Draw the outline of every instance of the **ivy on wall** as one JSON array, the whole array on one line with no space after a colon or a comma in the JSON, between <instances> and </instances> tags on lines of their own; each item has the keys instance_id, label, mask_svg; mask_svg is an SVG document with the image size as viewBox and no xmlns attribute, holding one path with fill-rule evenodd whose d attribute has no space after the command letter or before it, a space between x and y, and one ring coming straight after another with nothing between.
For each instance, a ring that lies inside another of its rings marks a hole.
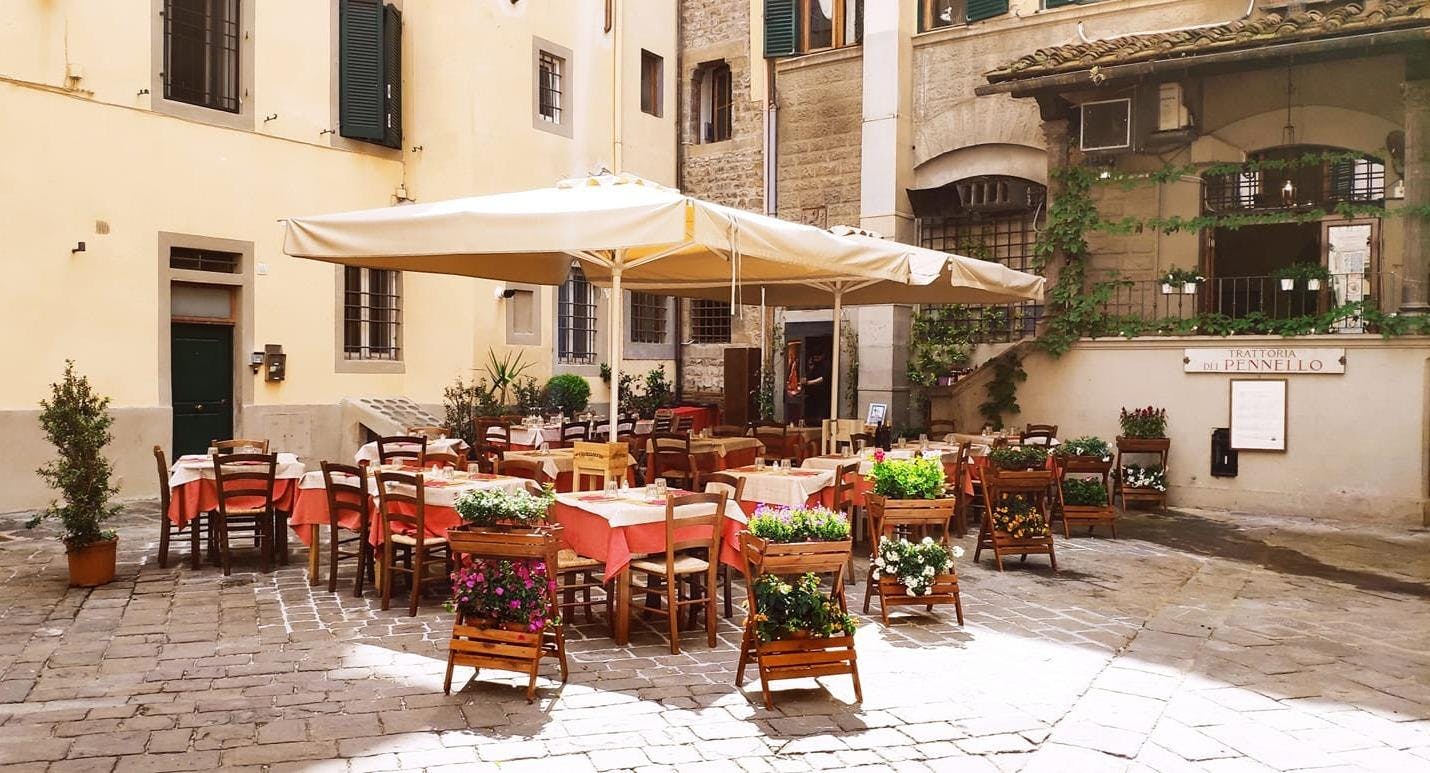
<instances>
[{"instance_id":1,"label":"ivy on wall","mask_svg":"<svg viewBox=\"0 0 1430 773\"><path fill-rule=\"evenodd\" d=\"M995 430L1004 428L1003 414L1017 414L1021 411L1016 399L1017 384L1026 380L1027 375L1022 366L1021 358L1015 354L1007 353L989 361L993 376L986 388L987 400L979 406L980 413Z\"/></svg>"}]
</instances>

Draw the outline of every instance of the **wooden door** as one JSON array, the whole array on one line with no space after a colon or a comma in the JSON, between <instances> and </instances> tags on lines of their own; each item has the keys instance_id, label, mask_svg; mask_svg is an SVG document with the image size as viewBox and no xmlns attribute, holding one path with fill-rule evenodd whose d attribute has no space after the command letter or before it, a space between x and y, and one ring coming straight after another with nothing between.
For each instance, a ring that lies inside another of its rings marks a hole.
<instances>
[{"instance_id":1,"label":"wooden door","mask_svg":"<svg viewBox=\"0 0 1430 773\"><path fill-rule=\"evenodd\" d=\"M171 377L173 416L173 452L175 456L187 453L204 453L212 440L231 438L233 429L233 329L231 325L176 323L171 325Z\"/></svg>"},{"instance_id":2,"label":"wooden door","mask_svg":"<svg viewBox=\"0 0 1430 773\"><path fill-rule=\"evenodd\" d=\"M724 350L724 393L723 408L724 416L722 423L742 426L758 417L757 400L760 378L760 352L759 348L730 347Z\"/></svg>"}]
</instances>

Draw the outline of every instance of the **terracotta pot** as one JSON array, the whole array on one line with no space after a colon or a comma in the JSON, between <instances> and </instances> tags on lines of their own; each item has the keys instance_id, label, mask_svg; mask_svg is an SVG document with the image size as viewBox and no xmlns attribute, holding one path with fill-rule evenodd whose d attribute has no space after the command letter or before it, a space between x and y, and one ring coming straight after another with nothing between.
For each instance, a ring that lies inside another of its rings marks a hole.
<instances>
[{"instance_id":1,"label":"terracotta pot","mask_svg":"<svg viewBox=\"0 0 1430 773\"><path fill-rule=\"evenodd\" d=\"M102 585L111 581L115 575L117 542L117 538L93 543L77 548L67 549L67 556L69 572L69 585L76 587L93 587Z\"/></svg>"}]
</instances>

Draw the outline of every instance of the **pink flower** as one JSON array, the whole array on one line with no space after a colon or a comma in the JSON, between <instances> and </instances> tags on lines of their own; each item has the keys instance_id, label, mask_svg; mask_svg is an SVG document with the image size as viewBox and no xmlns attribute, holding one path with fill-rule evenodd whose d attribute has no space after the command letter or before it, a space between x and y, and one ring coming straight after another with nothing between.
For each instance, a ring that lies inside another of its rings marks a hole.
<instances>
[{"instance_id":1,"label":"pink flower","mask_svg":"<svg viewBox=\"0 0 1430 773\"><path fill-rule=\"evenodd\" d=\"M494 589L494 593L497 595L503 595L504 591L502 587L499 586Z\"/></svg>"},{"instance_id":2,"label":"pink flower","mask_svg":"<svg viewBox=\"0 0 1430 773\"><path fill-rule=\"evenodd\" d=\"M874 453L874 458L875 462L883 462L885 458L885 452L881 449L876 449Z\"/></svg>"},{"instance_id":3,"label":"pink flower","mask_svg":"<svg viewBox=\"0 0 1430 773\"><path fill-rule=\"evenodd\" d=\"M479 572L475 575L474 582L480 583L485 582L484 574Z\"/></svg>"},{"instance_id":4,"label":"pink flower","mask_svg":"<svg viewBox=\"0 0 1430 773\"><path fill-rule=\"evenodd\" d=\"M520 609L520 601L515 599L510 602L510 607L514 609Z\"/></svg>"}]
</instances>

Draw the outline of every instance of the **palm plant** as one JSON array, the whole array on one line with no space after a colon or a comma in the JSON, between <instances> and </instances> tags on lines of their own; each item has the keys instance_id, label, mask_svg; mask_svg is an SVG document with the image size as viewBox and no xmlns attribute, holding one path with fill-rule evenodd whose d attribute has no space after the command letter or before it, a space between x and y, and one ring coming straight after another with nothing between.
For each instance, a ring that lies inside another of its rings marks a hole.
<instances>
[{"instance_id":1,"label":"palm plant","mask_svg":"<svg viewBox=\"0 0 1430 773\"><path fill-rule=\"evenodd\" d=\"M517 383L519 378L529 369L534 366L535 362L525 361L519 351L508 351L499 359L495 351L488 349L488 361L484 368L489 381L492 394L497 397L502 405L510 404L510 391Z\"/></svg>"}]
</instances>

